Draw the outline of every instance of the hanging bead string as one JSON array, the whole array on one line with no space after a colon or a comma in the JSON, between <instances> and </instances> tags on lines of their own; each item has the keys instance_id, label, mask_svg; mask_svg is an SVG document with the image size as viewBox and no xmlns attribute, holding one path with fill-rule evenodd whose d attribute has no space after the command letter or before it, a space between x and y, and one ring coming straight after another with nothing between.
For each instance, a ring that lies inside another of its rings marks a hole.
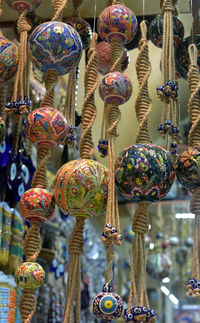
<instances>
[{"instance_id":1,"label":"hanging bead string","mask_svg":"<svg viewBox=\"0 0 200 323\"><path fill-rule=\"evenodd\" d=\"M99 81L97 66L97 57L96 46L98 35L94 32L93 35L90 48L88 52L88 63L86 67L85 74L85 91L86 89L85 97L82 108L82 134L80 142L80 154L82 158L90 159L94 152L94 145L92 139L92 133L91 128L96 118L96 107L95 103L94 98L95 91L98 85L98 79Z\"/></svg>"},{"instance_id":2,"label":"hanging bead string","mask_svg":"<svg viewBox=\"0 0 200 323\"><path fill-rule=\"evenodd\" d=\"M68 276L66 296L65 307L64 314L63 323L68 323L66 322L73 323L73 305L75 299L76 305L75 322L81 322L80 303L80 258L83 251L84 241L83 233L84 229L84 225L85 217L76 217L76 223L70 238L69 245L70 260L68 272Z\"/></svg>"},{"instance_id":3,"label":"hanging bead string","mask_svg":"<svg viewBox=\"0 0 200 323\"><path fill-rule=\"evenodd\" d=\"M139 52L136 62L136 70L139 83L139 87L138 94L136 100L135 107L137 119L139 124L136 136L136 143L150 143L151 141L150 137L149 137L147 120L150 113L152 109L152 105L151 100L149 96L148 89L148 79L150 75L151 71L151 65L149 60L148 45L147 39L146 37L147 29L145 21L142 21L140 25L141 31L141 39L138 46Z\"/></svg>"},{"instance_id":4,"label":"hanging bead string","mask_svg":"<svg viewBox=\"0 0 200 323\"><path fill-rule=\"evenodd\" d=\"M173 155L176 155L177 149L176 150L177 144L181 142L181 138L179 134L179 130L180 108L178 100L178 86L175 80L175 69L174 48L173 25L173 18L172 14L175 9L174 4L175 6L176 1L169 0L165 0L161 3L162 5L162 10L164 15L163 22L163 42L161 60L161 64L162 80L163 84L157 87L157 93L159 97L163 103L163 108L161 121L163 122L159 125L158 130L164 139L167 135L167 149L169 144L169 136L171 136L173 142L171 145L171 151Z\"/></svg>"},{"instance_id":5,"label":"hanging bead string","mask_svg":"<svg viewBox=\"0 0 200 323\"><path fill-rule=\"evenodd\" d=\"M188 112L190 119L192 125L189 134L189 145L193 147L199 146L200 142L200 133L199 129L200 117L199 119L200 105L199 98L200 84L199 69L197 64L197 60L198 54L196 46L193 44L191 44L188 49L190 60L190 64L188 74L188 84L190 91L190 98L188 104ZM200 252L199 254L200 247L200 243L199 239L200 233L200 188L195 188L191 202L191 212L195 214L195 228L193 249L192 274L192 279L200 282ZM198 287L191 283L190 279L186 287L188 291L188 295L193 295L196 297L200 297L200 291Z\"/></svg>"}]
</instances>

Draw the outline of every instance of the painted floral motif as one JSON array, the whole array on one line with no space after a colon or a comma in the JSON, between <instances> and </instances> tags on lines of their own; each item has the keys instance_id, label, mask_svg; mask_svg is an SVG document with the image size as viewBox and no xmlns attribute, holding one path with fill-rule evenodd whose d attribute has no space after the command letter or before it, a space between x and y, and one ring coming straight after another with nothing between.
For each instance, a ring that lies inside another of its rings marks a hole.
<instances>
[{"instance_id":1,"label":"painted floral motif","mask_svg":"<svg viewBox=\"0 0 200 323\"><path fill-rule=\"evenodd\" d=\"M18 50L16 46L9 40L2 36L0 38L0 84L1 86L5 84L15 76L17 70L18 62Z\"/></svg>"},{"instance_id":2,"label":"painted floral motif","mask_svg":"<svg viewBox=\"0 0 200 323\"><path fill-rule=\"evenodd\" d=\"M138 26L137 19L133 12L128 8L126 6L120 5L114 5L106 8L100 15L98 21L98 26L97 24L99 34L102 39L111 42L113 38L118 38L122 43L126 43L130 41L134 38L137 31Z\"/></svg>"},{"instance_id":3,"label":"painted floral motif","mask_svg":"<svg viewBox=\"0 0 200 323\"><path fill-rule=\"evenodd\" d=\"M107 196L107 188L108 172L106 167L96 161L90 160L75 160L69 162L61 167L57 173L54 182L54 188L53 193L55 197L56 202L58 206L63 212L68 213L74 216L80 216L91 217L98 216L103 214L106 208Z\"/></svg>"},{"instance_id":4,"label":"painted floral motif","mask_svg":"<svg viewBox=\"0 0 200 323\"><path fill-rule=\"evenodd\" d=\"M31 59L34 65L40 70L45 73L48 70L56 70L60 76L68 73L77 66L81 57L82 49L82 44L81 39L77 31L71 26L61 22L47 22L38 26L33 32L30 37L29 42L29 46L31 55Z\"/></svg>"},{"instance_id":5,"label":"painted floral motif","mask_svg":"<svg viewBox=\"0 0 200 323\"><path fill-rule=\"evenodd\" d=\"M41 2L43 0L6 0L7 4L12 8L20 12L24 10L31 11L37 8Z\"/></svg>"},{"instance_id":6,"label":"painted floral motif","mask_svg":"<svg viewBox=\"0 0 200 323\"><path fill-rule=\"evenodd\" d=\"M14 276L16 283L18 286L18 287L26 289L34 289L39 287L44 284L45 273L43 269L38 263L30 262L24 262L16 268L15 274Z\"/></svg>"},{"instance_id":7,"label":"painted floral motif","mask_svg":"<svg viewBox=\"0 0 200 323\"><path fill-rule=\"evenodd\" d=\"M149 37L153 43L155 45L160 48L162 48L163 32L163 16L161 15L157 15L156 17L151 23L149 27ZM174 40L175 46L176 46L180 45L183 39L184 35L184 28L183 24L177 17L173 16L173 26Z\"/></svg>"},{"instance_id":8,"label":"painted floral motif","mask_svg":"<svg viewBox=\"0 0 200 323\"><path fill-rule=\"evenodd\" d=\"M45 107L34 110L32 113L30 113L26 121L25 129L26 135L31 141L37 145L46 143L51 146L57 145L63 142L66 137L68 129L66 120L62 114L57 110L53 108Z\"/></svg>"},{"instance_id":9,"label":"painted floral motif","mask_svg":"<svg viewBox=\"0 0 200 323\"><path fill-rule=\"evenodd\" d=\"M126 148L121 152L116 161L116 184L123 197L130 201L137 202L145 201L154 202L164 197L170 189L173 183L175 176L175 169L169 153L164 148L154 145L145 145L140 144L132 146Z\"/></svg>"},{"instance_id":10,"label":"painted floral motif","mask_svg":"<svg viewBox=\"0 0 200 323\"><path fill-rule=\"evenodd\" d=\"M128 101L131 96L132 92L132 85L130 81L126 75L122 73L118 72L113 72L106 74L104 78L102 80L99 86L99 93L102 100L108 104L114 104L120 105Z\"/></svg>"},{"instance_id":11,"label":"painted floral motif","mask_svg":"<svg viewBox=\"0 0 200 323\"><path fill-rule=\"evenodd\" d=\"M44 222L50 219L50 218L53 214L55 206L55 201L53 195L48 191L44 189L40 188L32 188L25 192L22 197L20 201L20 208L23 218L29 221L33 221Z\"/></svg>"},{"instance_id":12,"label":"painted floral motif","mask_svg":"<svg viewBox=\"0 0 200 323\"><path fill-rule=\"evenodd\" d=\"M184 151L179 155L176 166L176 174L179 181L182 185L189 189L193 189L198 186L200 185L200 148L198 147L192 147Z\"/></svg>"},{"instance_id":13,"label":"painted floral motif","mask_svg":"<svg viewBox=\"0 0 200 323\"><path fill-rule=\"evenodd\" d=\"M97 294L93 301L92 308L94 314L98 319L107 320L115 320L121 316L123 309L123 302L121 298L118 294L114 293L106 292L102 292L98 294Z\"/></svg>"},{"instance_id":14,"label":"painted floral motif","mask_svg":"<svg viewBox=\"0 0 200 323\"><path fill-rule=\"evenodd\" d=\"M62 21L72 26L79 34L81 38L83 46L84 49L88 49L90 45L92 36L92 30L88 22L85 20L79 17L75 17L71 18L65 19Z\"/></svg>"}]
</instances>

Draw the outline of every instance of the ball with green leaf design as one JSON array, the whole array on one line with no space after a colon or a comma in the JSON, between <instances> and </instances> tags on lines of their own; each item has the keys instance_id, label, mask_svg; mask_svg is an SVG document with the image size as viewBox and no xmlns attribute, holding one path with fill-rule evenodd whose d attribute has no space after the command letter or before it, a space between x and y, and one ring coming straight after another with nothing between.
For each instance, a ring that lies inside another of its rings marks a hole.
<instances>
[{"instance_id":1,"label":"ball with green leaf design","mask_svg":"<svg viewBox=\"0 0 200 323\"><path fill-rule=\"evenodd\" d=\"M54 187L53 192L56 202L58 206L64 213L68 213L73 216L77 216L92 217L98 216L103 214L106 209L107 197L107 193L108 171L106 167L98 162L93 160L81 159L83 160L74 160L67 163L60 168L56 175L53 186Z\"/></svg>"}]
</instances>

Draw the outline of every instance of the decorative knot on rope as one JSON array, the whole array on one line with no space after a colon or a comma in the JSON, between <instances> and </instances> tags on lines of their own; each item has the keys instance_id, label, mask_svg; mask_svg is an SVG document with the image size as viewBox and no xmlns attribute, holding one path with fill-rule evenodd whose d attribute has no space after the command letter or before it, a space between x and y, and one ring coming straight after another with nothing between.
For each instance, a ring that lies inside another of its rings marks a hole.
<instances>
[{"instance_id":1,"label":"decorative knot on rope","mask_svg":"<svg viewBox=\"0 0 200 323\"><path fill-rule=\"evenodd\" d=\"M50 154L50 146L44 144L40 144L38 147L37 153L38 165L33 177L33 179L31 185L33 187L35 187L46 188L48 183L47 179L46 168L47 161Z\"/></svg>"},{"instance_id":2,"label":"decorative knot on rope","mask_svg":"<svg viewBox=\"0 0 200 323\"><path fill-rule=\"evenodd\" d=\"M110 225L112 224L106 224L104 228L104 232L103 232L101 237L102 241L106 246L110 246L115 244L116 245L121 245L122 237L122 235L117 232L119 231L115 228Z\"/></svg>"},{"instance_id":3,"label":"decorative knot on rope","mask_svg":"<svg viewBox=\"0 0 200 323\"><path fill-rule=\"evenodd\" d=\"M62 17L62 12L66 5L67 1L68 0L52 0L52 4L54 12L54 16L52 17L51 21L61 21Z\"/></svg>"},{"instance_id":4,"label":"decorative knot on rope","mask_svg":"<svg viewBox=\"0 0 200 323\"><path fill-rule=\"evenodd\" d=\"M36 300L34 294L34 290L24 289L23 288L22 296L21 294L19 305L20 312L23 322L24 323L29 323L35 311L36 305Z\"/></svg>"},{"instance_id":5,"label":"decorative knot on rope","mask_svg":"<svg viewBox=\"0 0 200 323\"><path fill-rule=\"evenodd\" d=\"M134 215L132 223L132 230L136 233L140 234L144 234L148 232L149 230L149 220L148 213L147 209L149 204L145 202L141 202L138 207Z\"/></svg>"},{"instance_id":6,"label":"decorative knot on rope","mask_svg":"<svg viewBox=\"0 0 200 323\"><path fill-rule=\"evenodd\" d=\"M20 15L18 19L17 25L17 29L20 35L23 32L29 32L31 29L31 27L28 22L26 18L27 11L23 11Z\"/></svg>"},{"instance_id":7,"label":"decorative knot on rope","mask_svg":"<svg viewBox=\"0 0 200 323\"><path fill-rule=\"evenodd\" d=\"M76 219L76 223L75 225L72 233L70 238L69 245L69 253L72 254L80 254L83 252L84 242L83 232L84 228L84 224L85 218L83 217L79 217Z\"/></svg>"},{"instance_id":8,"label":"decorative knot on rope","mask_svg":"<svg viewBox=\"0 0 200 323\"><path fill-rule=\"evenodd\" d=\"M171 0L164 0L162 4L162 11L163 13L167 11L175 12L174 11L176 10L174 6L175 5L173 5Z\"/></svg>"},{"instance_id":9,"label":"decorative knot on rope","mask_svg":"<svg viewBox=\"0 0 200 323\"><path fill-rule=\"evenodd\" d=\"M24 243L24 253L26 256L28 262L34 262L38 255L40 251L42 242L41 241L40 233L39 232L40 228L39 227L39 223L33 222L35 223L31 223L31 225L26 235Z\"/></svg>"}]
</instances>

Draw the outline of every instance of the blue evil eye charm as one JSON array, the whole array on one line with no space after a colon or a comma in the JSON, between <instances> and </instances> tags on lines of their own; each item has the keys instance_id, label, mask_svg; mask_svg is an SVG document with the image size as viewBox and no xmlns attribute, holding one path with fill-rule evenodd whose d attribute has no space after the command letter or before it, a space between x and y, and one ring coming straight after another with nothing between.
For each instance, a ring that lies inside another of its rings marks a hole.
<instances>
[{"instance_id":1,"label":"blue evil eye charm","mask_svg":"<svg viewBox=\"0 0 200 323\"><path fill-rule=\"evenodd\" d=\"M134 317L132 313L128 313L128 311L126 308L124 311L124 316L125 322L133 322Z\"/></svg>"},{"instance_id":2,"label":"blue evil eye charm","mask_svg":"<svg viewBox=\"0 0 200 323\"><path fill-rule=\"evenodd\" d=\"M109 223L105 225L105 227L111 229L112 227L110 223Z\"/></svg>"},{"instance_id":3,"label":"blue evil eye charm","mask_svg":"<svg viewBox=\"0 0 200 323\"><path fill-rule=\"evenodd\" d=\"M2 167L6 166L7 163L9 158L10 145L8 136L6 136L5 140L2 141L0 145L0 167Z\"/></svg>"},{"instance_id":4,"label":"blue evil eye charm","mask_svg":"<svg viewBox=\"0 0 200 323\"><path fill-rule=\"evenodd\" d=\"M168 129L172 126L172 121L170 120L166 120L164 124L165 128Z\"/></svg>"},{"instance_id":5,"label":"blue evil eye charm","mask_svg":"<svg viewBox=\"0 0 200 323\"><path fill-rule=\"evenodd\" d=\"M93 301L92 308L94 314L98 319L107 320L114 320L118 319L121 315L123 310L123 302L121 298L118 294L110 292L102 292L98 294L97 294Z\"/></svg>"},{"instance_id":6,"label":"blue evil eye charm","mask_svg":"<svg viewBox=\"0 0 200 323\"><path fill-rule=\"evenodd\" d=\"M157 322L156 321L156 311L155 313L154 309L149 309L147 312L146 318L146 322L153 323Z\"/></svg>"},{"instance_id":7,"label":"blue evil eye charm","mask_svg":"<svg viewBox=\"0 0 200 323\"><path fill-rule=\"evenodd\" d=\"M112 286L108 284L107 286L106 283L103 287L102 291L105 292L112 292Z\"/></svg>"},{"instance_id":8,"label":"blue evil eye charm","mask_svg":"<svg viewBox=\"0 0 200 323\"><path fill-rule=\"evenodd\" d=\"M190 278L188 281L188 285L189 285L193 286L191 287L194 288L197 282L197 280L193 278Z\"/></svg>"}]
</instances>

